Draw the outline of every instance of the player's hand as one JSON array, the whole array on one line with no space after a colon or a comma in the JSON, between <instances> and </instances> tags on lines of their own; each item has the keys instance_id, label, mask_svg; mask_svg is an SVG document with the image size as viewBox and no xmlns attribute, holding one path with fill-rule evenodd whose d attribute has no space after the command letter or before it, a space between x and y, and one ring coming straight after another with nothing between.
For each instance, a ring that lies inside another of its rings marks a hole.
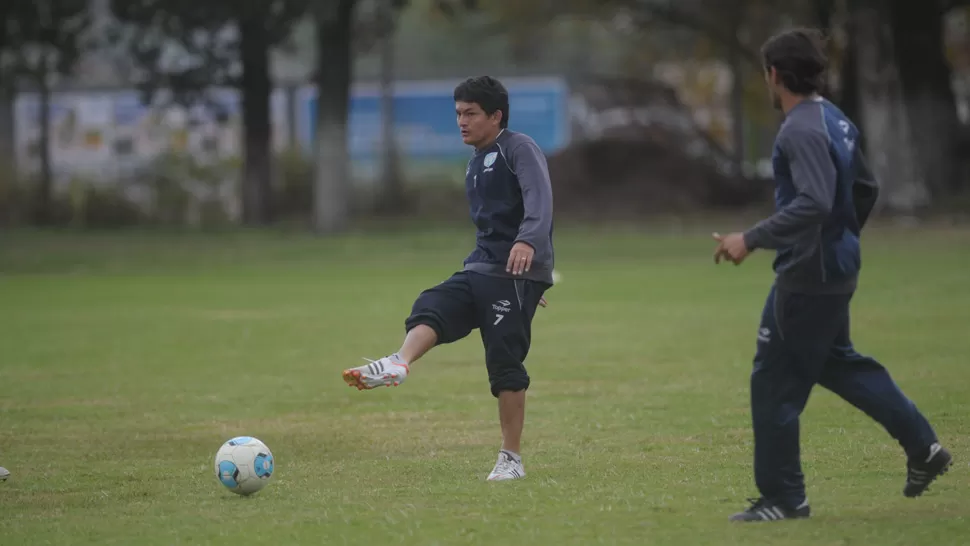
<instances>
[{"instance_id":1,"label":"player's hand","mask_svg":"<svg viewBox=\"0 0 970 546\"><path fill-rule=\"evenodd\" d=\"M716 232L712 234L718 245L714 252L714 259L716 264L719 264L722 258L732 262L736 265L740 265L750 253L744 241L743 234L738 232L733 233L723 236Z\"/></svg>"},{"instance_id":2,"label":"player's hand","mask_svg":"<svg viewBox=\"0 0 970 546\"><path fill-rule=\"evenodd\" d=\"M540 296L539 305L542 307L547 307L548 305L548 303L544 296L542 296L541 298Z\"/></svg>"},{"instance_id":3,"label":"player's hand","mask_svg":"<svg viewBox=\"0 0 970 546\"><path fill-rule=\"evenodd\" d=\"M516 242L511 249L506 271L515 275L520 275L530 270L535 250L529 244L522 242Z\"/></svg>"}]
</instances>

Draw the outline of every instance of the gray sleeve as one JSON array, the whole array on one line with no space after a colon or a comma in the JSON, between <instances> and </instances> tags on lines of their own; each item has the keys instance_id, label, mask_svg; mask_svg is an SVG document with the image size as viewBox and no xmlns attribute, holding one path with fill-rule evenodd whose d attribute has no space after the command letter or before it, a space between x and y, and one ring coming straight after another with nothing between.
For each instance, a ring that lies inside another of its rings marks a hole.
<instances>
[{"instance_id":1,"label":"gray sleeve","mask_svg":"<svg viewBox=\"0 0 970 546\"><path fill-rule=\"evenodd\" d=\"M837 182L836 168L830 154L828 138L824 132L815 129L793 126L780 135L779 146L789 165L796 196L790 203L744 233L744 241L750 251L758 248L775 249L794 243L807 230L818 225L828 217L833 206Z\"/></svg>"},{"instance_id":2,"label":"gray sleeve","mask_svg":"<svg viewBox=\"0 0 970 546\"><path fill-rule=\"evenodd\" d=\"M515 242L525 242L538 251L540 241L548 238L552 223L553 213L553 197L551 183L545 156L533 141L527 140L511 146L509 150L509 160L520 185L524 207L524 216Z\"/></svg>"}]
</instances>

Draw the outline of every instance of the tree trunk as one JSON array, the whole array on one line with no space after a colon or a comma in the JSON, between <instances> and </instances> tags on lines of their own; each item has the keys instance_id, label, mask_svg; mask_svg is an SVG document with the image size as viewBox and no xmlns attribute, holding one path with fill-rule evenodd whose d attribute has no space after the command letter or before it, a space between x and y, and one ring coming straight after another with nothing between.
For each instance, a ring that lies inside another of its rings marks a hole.
<instances>
[{"instance_id":1,"label":"tree trunk","mask_svg":"<svg viewBox=\"0 0 970 546\"><path fill-rule=\"evenodd\" d=\"M882 203L893 212L912 215L919 208L928 204L929 196L912 147L912 139L901 98L900 84L894 58L887 6L878 0L874 0L871 4L861 2L853 11L849 34L853 38L856 56L861 118L866 128L866 151L872 168L883 188Z\"/></svg>"},{"instance_id":2,"label":"tree trunk","mask_svg":"<svg viewBox=\"0 0 970 546\"><path fill-rule=\"evenodd\" d=\"M394 9L391 0L382 0L380 10L381 38L380 42L381 64L380 71L382 144L381 149L381 175L382 181L378 208L381 212L390 213L400 212L403 208L404 190L394 126L395 33Z\"/></svg>"},{"instance_id":3,"label":"tree trunk","mask_svg":"<svg viewBox=\"0 0 970 546\"><path fill-rule=\"evenodd\" d=\"M845 115L854 121L861 132L860 143L866 150L866 136L868 129L865 124L865 119L861 112L860 85L862 80L859 76L860 68L857 61L859 44L853 33L848 33L848 42L844 51L839 80L840 84L837 103Z\"/></svg>"},{"instance_id":4,"label":"tree trunk","mask_svg":"<svg viewBox=\"0 0 970 546\"><path fill-rule=\"evenodd\" d=\"M814 5L814 13L817 27L827 34L832 34L833 18L836 11L835 0L815 0ZM838 104L838 92L845 84L845 80L839 77L840 87L834 86L832 80L831 73L826 76L825 87L822 95L833 102ZM846 74L844 66L851 48L847 48L843 56L843 64L840 68L840 76ZM826 54L831 58L835 52L835 48L830 40L826 49Z\"/></svg>"},{"instance_id":5,"label":"tree trunk","mask_svg":"<svg viewBox=\"0 0 970 546\"><path fill-rule=\"evenodd\" d=\"M349 156L347 131L353 58L351 44L351 31L356 0L333 0L315 5L317 28L317 86L318 90L315 139L316 161L314 188L313 226L316 233L335 233L345 229L349 220L350 204Z\"/></svg>"},{"instance_id":6,"label":"tree trunk","mask_svg":"<svg viewBox=\"0 0 970 546\"><path fill-rule=\"evenodd\" d=\"M836 10L835 0L816 0L814 7L815 15L818 22L818 26L826 32L830 30L832 21L833 15Z\"/></svg>"},{"instance_id":7,"label":"tree trunk","mask_svg":"<svg viewBox=\"0 0 970 546\"><path fill-rule=\"evenodd\" d=\"M919 3L908 0L893 0L891 26L906 113L914 138L915 150L929 190L936 200L943 200L948 193L958 189L960 127L951 78L951 70L945 57L943 10L938 7L938 0Z\"/></svg>"},{"instance_id":8,"label":"tree trunk","mask_svg":"<svg viewBox=\"0 0 970 546\"><path fill-rule=\"evenodd\" d=\"M733 159L738 175L744 176L745 148L744 109L744 66L743 53L740 47L731 47L729 57L732 74L731 109L732 115L733 149ZM739 34L743 24L744 12L742 2L735 1L731 26L734 37L740 40Z\"/></svg>"},{"instance_id":9,"label":"tree trunk","mask_svg":"<svg viewBox=\"0 0 970 546\"><path fill-rule=\"evenodd\" d=\"M12 185L21 183L20 175L17 164L15 138L15 115L14 111L15 93L15 86L9 83L9 79L0 74L0 167L5 174L0 175L0 188L0 192L13 190ZM7 24L0 24L0 51L5 51L7 47ZM6 216L0 218L0 226L11 220L16 214L14 210L6 210L0 203L0 213ZM0 20L6 21L11 8L12 2L2 2L0 6Z\"/></svg>"},{"instance_id":10,"label":"tree trunk","mask_svg":"<svg viewBox=\"0 0 970 546\"><path fill-rule=\"evenodd\" d=\"M5 169L7 173L14 173L14 179L16 180L17 171L15 167L16 155L14 128L15 124L14 119L15 86L9 82L7 77L0 73L0 114L0 168ZM12 2L1 2L0 7L0 19L6 23L0 25L0 51L5 51L7 47L8 28L6 21L12 8Z\"/></svg>"},{"instance_id":11,"label":"tree trunk","mask_svg":"<svg viewBox=\"0 0 970 546\"><path fill-rule=\"evenodd\" d=\"M0 83L0 169L3 169L3 175L11 182L18 181L18 174L15 139L15 117L14 110L15 94L8 88Z\"/></svg>"},{"instance_id":12,"label":"tree trunk","mask_svg":"<svg viewBox=\"0 0 970 546\"><path fill-rule=\"evenodd\" d=\"M34 204L34 219L36 223L43 225L50 223L52 219L53 177L51 151L50 120L51 98L52 94L49 83L48 67L45 54L42 58L36 80L39 92L39 117L40 133L39 142L40 176L37 182L36 197Z\"/></svg>"},{"instance_id":13,"label":"tree trunk","mask_svg":"<svg viewBox=\"0 0 970 546\"><path fill-rule=\"evenodd\" d=\"M240 22L242 74L241 96L244 139L242 183L242 220L245 225L266 225L272 221L272 127L270 115L270 103L272 88L269 63L269 46L265 20L258 13L257 9L254 14L245 16Z\"/></svg>"}]
</instances>

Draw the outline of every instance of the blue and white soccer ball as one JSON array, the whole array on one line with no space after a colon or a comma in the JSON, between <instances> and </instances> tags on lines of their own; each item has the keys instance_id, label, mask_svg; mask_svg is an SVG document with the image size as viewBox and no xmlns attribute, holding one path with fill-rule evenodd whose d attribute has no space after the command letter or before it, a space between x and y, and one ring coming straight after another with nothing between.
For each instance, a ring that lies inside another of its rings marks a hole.
<instances>
[{"instance_id":1,"label":"blue and white soccer ball","mask_svg":"<svg viewBox=\"0 0 970 546\"><path fill-rule=\"evenodd\" d=\"M261 441L252 437L241 436L231 439L222 445L215 457L215 470L216 476L223 485L234 493L245 496L258 492L268 484L273 474L274 468L274 458L268 447Z\"/></svg>"}]
</instances>

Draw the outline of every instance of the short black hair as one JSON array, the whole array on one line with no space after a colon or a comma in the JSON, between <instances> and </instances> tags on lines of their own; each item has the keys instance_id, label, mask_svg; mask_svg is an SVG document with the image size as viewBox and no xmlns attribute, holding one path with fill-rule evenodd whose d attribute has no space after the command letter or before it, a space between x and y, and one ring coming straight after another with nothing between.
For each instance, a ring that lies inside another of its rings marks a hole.
<instances>
[{"instance_id":1,"label":"short black hair","mask_svg":"<svg viewBox=\"0 0 970 546\"><path fill-rule=\"evenodd\" d=\"M507 128L509 120L509 97L508 92L501 82L489 76L481 76L467 79L458 85L454 91L454 102L477 103L489 117L496 111L502 111L502 118L500 122L500 128Z\"/></svg>"},{"instance_id":2,"label":"short black hair","mask_svg":"<svg viewBox=\"0 0 970 546\"><path fill-rule=\"evenodd\" d=\"M824 92L828 62L823 35L819 30L804 28L796 28L778 34L766 41L761 50L764 69L775 68L783 85L792 93L803 95Z\"/></svg>"}]
</instances>

